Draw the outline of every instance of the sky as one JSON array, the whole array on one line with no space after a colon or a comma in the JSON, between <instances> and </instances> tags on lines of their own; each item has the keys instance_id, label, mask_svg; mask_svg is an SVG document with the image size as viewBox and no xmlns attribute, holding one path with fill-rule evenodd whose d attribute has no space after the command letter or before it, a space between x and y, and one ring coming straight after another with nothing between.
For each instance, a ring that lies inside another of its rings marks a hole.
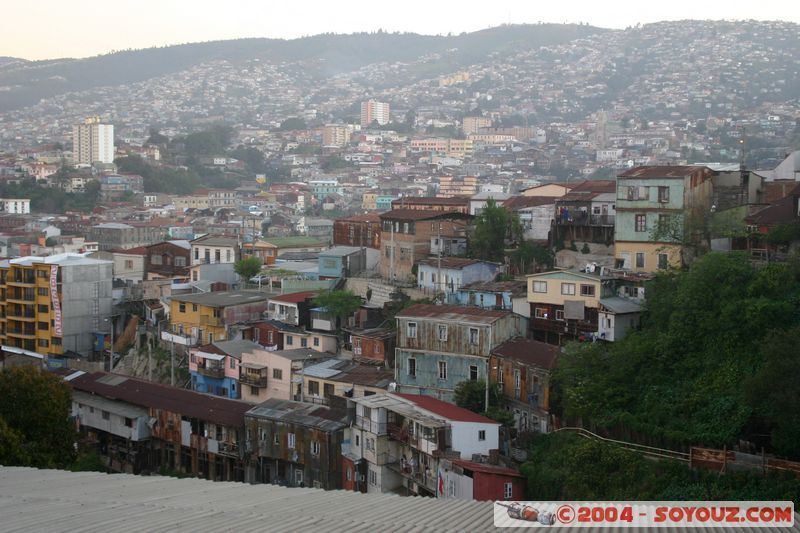
<instances>
[{"instance_id":1,"label":"sky","mask_svg":"<svg viewBox=\"0 0 800 533\"><path fill-rule=\"evenodd\" d=\"M668 0L623 0L608 2L600 0L508 0L500 2L480 2L468 0L403 0L392 2L384 0L135 0L29 0L5 0L3 8L3 30L0 34L0 55L33 59L92 56L118 50L194 42L251 37L294 38L326 32L343 33L383 30L436 34L468 32L507 23L570 22L620 29L640 23L686 19L784 20L800 23L800 2L789 0Z\"/></svg>"}]
</instances>

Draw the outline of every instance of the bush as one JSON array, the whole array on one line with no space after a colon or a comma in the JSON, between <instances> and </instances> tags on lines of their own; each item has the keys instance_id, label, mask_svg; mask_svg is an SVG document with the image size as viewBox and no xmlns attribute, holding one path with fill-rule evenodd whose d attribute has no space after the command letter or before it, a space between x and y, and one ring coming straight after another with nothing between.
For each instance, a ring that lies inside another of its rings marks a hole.
<instances>
[{"instance_id":1,"label":"bush","mask_svg":"<svg viewBox=\"0 0 800 533\"><path fill-rule=\"evenodd\" d=\"M588 242L587 244L586 241L581 249L581 253L586 254L592 253L591 252L589 245L588 247Z\"/></svg>"}]
</instances>

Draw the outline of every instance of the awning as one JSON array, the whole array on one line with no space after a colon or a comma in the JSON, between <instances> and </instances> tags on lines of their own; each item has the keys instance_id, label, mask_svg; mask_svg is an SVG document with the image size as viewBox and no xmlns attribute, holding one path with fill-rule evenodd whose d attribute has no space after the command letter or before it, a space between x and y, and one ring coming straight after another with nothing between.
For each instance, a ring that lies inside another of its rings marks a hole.
<instances>
[{"instance_id":1,"label":"awning","mask_svg":"<svg viewBox=\"0 0 800 533\"><path fill-rule=\"evenodd\" d=\"M252 363L241 363L240 366L247 369L261 370L267 368L267 365L264 365Z\"/></svg>"},{"instance_id":2,"label":"awning","mask_svg":"<svg viewBox=\"0 0 800 533\"><path fill-rule=\"evenodd\" d=\"M225 355L214 354L203 352L196 352L195 356L202 358L210 360L220 361L224 359Z\"/></svg>"}]
</instances>

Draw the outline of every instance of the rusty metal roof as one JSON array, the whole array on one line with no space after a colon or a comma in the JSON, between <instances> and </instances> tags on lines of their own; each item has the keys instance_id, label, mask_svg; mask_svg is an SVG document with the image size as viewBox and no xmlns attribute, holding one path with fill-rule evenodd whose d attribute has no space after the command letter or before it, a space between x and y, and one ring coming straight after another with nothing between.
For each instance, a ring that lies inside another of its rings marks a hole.
<instances>
[{"instance_id":1,"label":"rusty metal roof","mask_svg":"<svg viewBox=\"0 0 800 533\"><path fill-rule=\"evenodd\" d=\"M246 413L248 417L261 418L296 425L315 428L330 432L336 431L347 426L347 411L308 403L272 398L259 405L252 408Z\"/></svg>"},{"instance_id":2,"label":"rusty metal roof","mask_svg":"<svg viewBox=\"0 0 800 533\"><path fill-rule=\"evenodd\" d=\"M702 170L711 171L706 166L700 166L677 165L675 166L641 166L625 171L617 176L623 178L684 178Z\"/></svg>"},{"instance_id":3,"label":"rusty metal roof","mask_svg":"<svg viewBox=\"0 0 800 533\"><path fill-rule=\"evenodd\" d=\"M218 397L178 388L137 379L122 375L103 372L96 372L82 375L69 382L74 389L101 396L108 399L118 400L143 407L161 409L189 417L233 427L243 426L244 414L252 407L250 403Z\"/></svg>"},{"instance_id":4,"label":"rusty metal roof","mask_svg":"<svg viewBox=\"0 0 800 533\"><path fill-rule=\"evenodd\" d=\"M418 209L395 209L379 214L381 219L398 220L405 220L412 221L457 218L461 219L466 218L472 218L472 216L458 211L445 211Z\"/></svg>"},{"instance_id":5,"label":"rusty metal roof","mask_svg":"<svg viewBox=\"0 0 800 533\"><path fill-rule=\"evenodd\" d=\"M550 370L554 368L558 357L561 352L560 348L557 346L538 341L521 338L515 338L504 343L494 349L491 354L499 357L537 366L544 369Z\"/></svg>"},{"instance_id":6,"label":"rusty metal roof","mask_svg":"<svg viewBox=\"0 0 800 533\"><path fill-rule=\"evenodd\" d=\"M415 304L397 313L396 317L401 318L433 318L438 320L471 323L492 323L503 317L510 315L510 311L484 309L476 307L449 305L419 304Z\"/></svg>"}]
</instances>

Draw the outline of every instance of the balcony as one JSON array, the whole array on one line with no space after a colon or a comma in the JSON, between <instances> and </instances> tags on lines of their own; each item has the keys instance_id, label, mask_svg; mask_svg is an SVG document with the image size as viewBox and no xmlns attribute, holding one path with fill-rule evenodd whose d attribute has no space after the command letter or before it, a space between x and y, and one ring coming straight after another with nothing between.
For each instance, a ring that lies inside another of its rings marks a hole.
<instances>
[{"instance_id":1,"label":"balcony","mask_svg":"<svg viewBox=\"0 0 800 533\"><path fill-rule=\"evenodd\" d=\"M36 296L35 292L31 288L30 290L20 291L9 291L6 298L8 302L14 303L14 302L18 303L29 304L35 302Z\"/></svg>"},{"instance_id":2,"label":"balcony","mask_svg":"<svg viewBox=\"0 0 800 533\"><path fill-rule=\"evenodd\" d=\"M7 285L14 286L31 286L35 285L36 281L35 276L31 275L30 276L24 275L19 275L11 276L7 277L6 281Z\"/></svg>"},{"instance_id":3,"label":"balcony","mask_svg":"<svg viewBox=\"0 0 800 533\"><path fill-rule=\"evenodd\" d=\"M211 378L220 379L224 378L224 366L211 366L207 367L203 366L197 366L197 372L202 375Z\"/></svg>"},{"instance_id":4,"label":"balcony","mask_svg":"<svg viewBox=\"0 0 800 533\"><path fill-rule=\"evenodd\" d=\"M267 376L253 373L244 372L240 374L239 380L241 384L244 384L256 387L264 388L267 387Z\"/></svg>"},{"instance_id":5,"label":"balcony","mask_svg":"<svg viewBox=\"0 0 800 533\"><path fill-rule=\"evenodd\" d=\"M22 338L32 339L36 337L36 330L32 327L28 328L24 328L9 326L6 331L7 335Z\"/></svg>"},{"instance_id":6,"label":"balcony","mask_svg":"<svg viewBox=\"0 0 800 533\"><path fill-rule=\"evenodd\" d=\"M389 462L386 466L391 470L399 474L404 478L415 482L419 486L434 494L437 492L437 473L430 469L426 473L418 464L412 467L409 464L395 459L393 462Z\"/></svg>"},{"instance_id":7,"label":"balcony","mask_svg":"<svg viewBox=\"0 0 800 533\"><path fill-rule=\"evenodd\" d=\"M556 225L565 226L608 226L613 227L615 224L615 215L595 215L597 214L588 215L582 212L578 212L574 217L556 217L555 222Z\"/></svg>"},{"instance_id":8,"label":"balcony","mask_svg":"<svg viewBox=\"0 0 800 533\"><path fill-rule=\"evenodd\" d=\"M17 306L12 306L7 308L6 313L6 317L17 320L32 321L36 319L36 315L35 310L31 309L27 309L21 308Z\"/></svg>"},{"instance_id":9,"label":"balcony","mask_svg":"<svg viewBox=\"0 0 800 533\"><path fill-rule=\"evenodd\" d=\"M240 457L239 451L239 447L237 443L233 443L222 441L218 442L218 454L232 457L236 458Z\"/></svg>"},{"instance_id":10,"label":"balcony","mask_svg":"<svg viewBox=\"0 0 800 533\"><path fill-rule=\"evenodd\" d=\"M383 422L375 422L368 418L360 416L356 416L356 426L364 430L368 431L377 435L383 435L387 433L387 424Z\"/></svg>"}]
</instances>

